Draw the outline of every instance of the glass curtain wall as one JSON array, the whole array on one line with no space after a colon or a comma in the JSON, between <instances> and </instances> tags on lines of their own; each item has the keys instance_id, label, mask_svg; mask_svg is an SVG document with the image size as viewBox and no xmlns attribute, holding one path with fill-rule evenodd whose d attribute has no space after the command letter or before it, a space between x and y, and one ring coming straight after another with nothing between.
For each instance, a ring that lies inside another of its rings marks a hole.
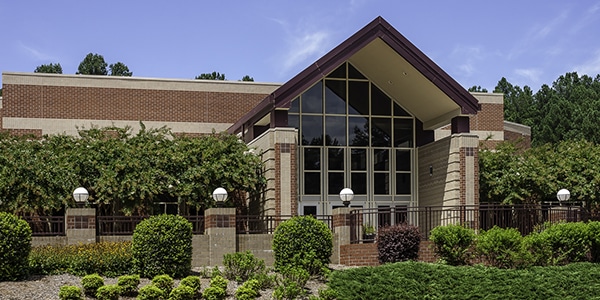
<instances>
[{"instance_id":1,"label":"glass curtain wall","mask_svg":"<svg viewBox=\"0 0 600 300\"><path fill-rule=\"evenodd\" d=\"M308 89L292 102L288 115L288 125L299 129L299 174L298 178L300 214L329 214L333 208L342 206L339 193L344 187L350 187L354 192L355 196L351 206L371 208L409 205L413 199L414 137L415 119L365 76L349 63L344 63L325 78Z\"/></svg>"}]
</instances>

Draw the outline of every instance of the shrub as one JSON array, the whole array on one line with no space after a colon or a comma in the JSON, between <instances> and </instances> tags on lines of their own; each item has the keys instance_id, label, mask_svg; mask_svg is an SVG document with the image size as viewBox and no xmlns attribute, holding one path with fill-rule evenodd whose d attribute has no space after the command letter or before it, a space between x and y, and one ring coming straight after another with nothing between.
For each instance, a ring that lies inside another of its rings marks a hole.
<instances>
[{"instance_id":1,"label":"shrub","mask_svg":"<svg viewBox=\"0 0 600 300\"><path fill-rule=\"evenodd\" d=\"M274 291L273 296L277 299L294 299L305 294L304 288L310 276L309 272L303 268L291 266L284 268L280 271L281 277L278 281L278 285Z\"/></svg>"},{"instance_id":2,"label":"shrub","mask_svg":"<svg viewBox=\"0 0 600 300\"><path fill-rule=\"evenodd\" d=\"M180 286L186 286L192 288L194 291L195 297L196 295L199 299L199 296L201 296L201 280L199 276L187 276L180 281Z\"/></svg>"},{"instance_id":3,"label":"shrub","mask_svg":"<svg viewBox=\"0 0 600 300\"><path fill-rule=\"evenodd\" d=\"M203 299L210 300L220 300L225 298L226 294L226 290L216 286L209 286L204 290L202 295Z\"/></svg>"},{"instance_id":4,"label":"shrub","mask_svg":"<svg viewBox=\"0 0 600 300\"><path fill-rule=\"evenodd\" d=\"M28 274L28 257L31 250L31 236L32 232L28 223L24 220L10 213L0 212L0 281L12 281L25 278Z\"/></svg>"},{"instance_id":5,"label":"shrub","mask_svg":"<svg viewBox=\"0 0 600 300\"><path fill-rule=\"evenodd\" d=\"M110 284L112 285L105 285L97 289L96 298L99 300L118 300L119 298L120 292L120 288L119 286L115 284Z\"/></svg>"},{"instance_id":6,"label":"shrub","mask_svg":"<svg viewBox=\"0 0 600 300\"><path fill-rule=\"evenodd\" d=\"M100 275L96 274L85 275L81 280L81 284L84 290L84 294L91 296L96 296L95 295L97 291L100 287L104 286L104 280Z\"/></svg>"},{"instance_id":7,"label":"shrub","mask_svg":"<svg viewBox=\"0 0 600 300\"><path fill-rule=\"evenodd\" d=\"M245 282L236 290L235 295L236 299L239 300L249 300L257 298L259 295L259 283L256 279L252 279Z\"/></svg>"},{"instance_id":8,"label":"shrub","mask_svg":"<svg viewBox=\"0 0 600 300\"><path fill-rule=\"evenodd\" d=\"M138 288L138 286L140 283L140 276L138 275L123 275L118 278L117 284L120 288L121 290L121 295L128 296L135 296L137 292Z\"/></svg>"},{"instance_id":9,"label":"shrub","mask_svg":"<svg viewBox=\"0 0 600 300\"><path fill-rule=\"evenodd\" d=\"M595 221L593 222L589 222L588 225L588 232L590 240L590 246L591 262L598 263L600 262L600 222Z\"/></svg>"},{"instance_id":10,"label":"shrub","mask_svg":"<svg viewBox=\"0 0 600 300\"><path fill-rule=\"evenodd\" d=\"M224 275L227 279L231 280L235 280L238 282L242 282L246 281L254 274L260 273L264 273L266 268L264 260L258 259L249 251L240 253L225 254L223 262L224 266Z\"/></svg>"},{"instance_id":11,"label":"shrub","mask_svg":"<svg viewBox=\"0 0 600 300\"><path fill-rule=\"evenodd\" d=\"M274 287L277 281L277 275L275 274L269 274L266 270L265 272L252 275L251 278L252 279L256 280L258 282L259 290L262 290Z\"/></svg>"},{"instance_id":12,"label":"shrub","mask_svg":"<svg viewBox=\"0 0 600 300\"><path fill-rule=\"evenodd\" d=\"M59 292L59 296L60 300L78 300L83 299L81 290L78 286L74 286L64 285L66 286L61 286Z\"/></svg>"},{"instance_id":13,"label":"shrub","mask_svg":"<svg viewBox=\"0 0 600 300\"><path fill-rule=\"evenodd\" d=\"M552 224L539 233L533 233L524 239L525 247L524 245L525 256L529 258L529 262L534 265L564 265L569 263L586 261L588 253L590 253L591 243L589 228L587 224L580 222L571 222L569 223L558 223Z\"/></svg>"},{"instance_id":14,"label":"shrub","mask_svg":"<svg viewBox=\"0 0 600 300\"><path fill-rule=\"evenodd\" d=\"M34 274L44 275L68 273L79 276L96 273L110 277L116 277L130 272L132 267L131 242L103 242L97 243L62 246L44 246L32 248L29 258L30 271Z\"/></svg>"},{"instance_id":15,"label":"shrub","mask_svg":"<svg viewBox=\"0 0 600 300\"><path fill-rule=\"evenodd\" d=\"M169 295L169 300L193 300L196 295L196 291L191 287L183 285L181 285L173 289Z\"/></svg>"},{"instance_id":16,"label":"shrub","mask_svg":"<svg viewBox=\"0 0 600 300\"><path fill-rule=\"evenodd\" d=\"M161 300L166 298L164 291L158 287L152 284L141 287L139 290L138 295L136 299L139 300Z\"/></svg>"},{"instance_id":17,"label":"shrub","mask_svg":"<svg viewBox=\"0 0 600 300\"><path fill-rule=\"evenodd\" d=\"M217 275L210 280L210 286L214 286L224 289L222 290L227 290L228 280L219 275Z\"/></svg>"},{"instance_id":18,"label":"shrub","mask_svg":"<svg viewBox=\"0 0 600 300\"><path fill-rule=\"evenodd\" d=\"M521 250L519 255L519 259L522 267L533 266L547 266L549 262L549 258L552 257L552 249L546 235L537 232L533 232L523 238L521 244Z\"/></svg>"},{"instance_id":19,"label":"shrub","mask_svg":"<svg viewBox=\"0 0 600 300\"><path fill-rule=\"evenodd\" d=\"M333 243L332 232L325 223L318 220L311 216L296 216L289 220L283 222L276 228L273 239L273 246L275 262L275 268L280 269L286 266L298 266L306 269L312 274L321 274L323 270L329 263L333 247Z\"/></svg>"},{"instance_id":20,"label":"shrub","mask_svg":"<svg viewBox=\"0 0 600 300\"><path fill-rule=\"evenodd\" d=\"M521 242L523 238L518 230L514 228L500 228L495 226L491 230L483 231L476 237L475 249L476 253L482 256L490 265L501 268L512 268L516 266L519 259L519 255L521 248Z\"/></svg>"},{"instance_id":21,"label":"shrub","mask_svg":"<svg viewBox=\"0 0 600 300\"><path fill-rule=\"evenodd\" d=\"M387 263L418 259L419 247L421 238L418 227L406 224L399 224L397 225L384 227L379 230L377 238L377 245L379 260L380 263Z\"/></svg>"},{"instance_id":22,"label":"shrub","mask_svg":"<svg viewBox=\"0 0 600 300\"><path fill-rule=\"evenodd\" d=\"M168 275L157 275L151 281L153 285L161 289L164 293L164 295L169 295L173 287L174 283L174 282L173 278Z\"/></svg>"},{"instance_id":23,"label":"shrub","mask_svg":"<svg viewBox=\"0 0 600 300\"><path fill-rule=\"evenodd\" d=\"M469 263L469 251L475 237L475 234L473 230L464 227L460 225L454 225L449 225L436 227L431 231L430 238L434 245L434 252L443 260L448 264L453 265L464 265Z\"/></svg>"},{"instance_id":24,"label":"shrub","mask_svg":"<svg viewBox=\"0 0 600 300\"><path fill-rule=\"evenodd\" d=\"M159 216L154 216L144 220L137 225L133 235L132 246L133 261L134 271L144 277L151 277L162 274L167 274L176 278L183 277L189 274L191 269L192 251L192 227L191 223L181 216L169 215L161 215Z\"/></svg>"}]
</instances>

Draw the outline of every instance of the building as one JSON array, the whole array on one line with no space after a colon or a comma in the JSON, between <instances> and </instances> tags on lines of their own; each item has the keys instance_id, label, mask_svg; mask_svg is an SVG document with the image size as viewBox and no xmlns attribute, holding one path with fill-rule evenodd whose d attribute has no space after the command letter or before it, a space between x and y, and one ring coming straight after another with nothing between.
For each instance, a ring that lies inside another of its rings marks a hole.
<instances>
[{"instance_id":1,"label":"building","mask_svg":"<svg viewBox=\"0 0 600 300\"><path fill-rule=\"evenodd\" d=\"M331 51L284 84L190 80L180 80L29 73L3 73L3 98L0 102L0 129L15 134L75 134L77 128L109 125L137 127L141 120L148 127L168 126L176 133L198 135L225 130L238 135L251 147L258 149L266 164L268 187L265 196L269 214L287 215L304 214L330 214L333 208L343 206L338 194L343 187L351 187L354 192L353 207L386 209L392 207L475 205L479 203L478 180L478 149L481 144L491 147L503 140L522 138L527 142L530 136L529 127L503 121L503 98L501 94L469 93L437 65L382 18L378 17Z\"/></svg>"}]
</instances>

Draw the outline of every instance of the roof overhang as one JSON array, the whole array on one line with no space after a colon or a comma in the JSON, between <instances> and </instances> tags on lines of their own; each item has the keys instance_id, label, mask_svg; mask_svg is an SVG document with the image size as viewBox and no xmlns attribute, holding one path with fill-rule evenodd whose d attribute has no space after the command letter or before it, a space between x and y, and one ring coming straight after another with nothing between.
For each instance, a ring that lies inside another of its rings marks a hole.
<instances>
[{"instance_id":1,"label":"roof overhang","mask_svg":"<svg viewBox=\"0 0 600 300\"><path fill-rule=\"evenodd\" d=\"M382 18L378 17L345 41L276 90L241 119L229 128L229 132L238 132L245 126L251 126L277 108L289 108L291 101L315 83L320 80L344 62L349 61L409 112L422 122L425 130L431 130L450 123L451 119L459 115L476 114L479 109L478 101L466 90Z\"/></svg>"}]
</instances>

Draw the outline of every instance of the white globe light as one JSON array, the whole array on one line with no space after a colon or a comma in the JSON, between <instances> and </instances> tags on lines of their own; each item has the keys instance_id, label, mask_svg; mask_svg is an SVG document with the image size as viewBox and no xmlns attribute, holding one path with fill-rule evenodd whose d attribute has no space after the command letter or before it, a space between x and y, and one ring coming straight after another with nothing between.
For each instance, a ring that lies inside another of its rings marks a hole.
<instances>
[{"instance_id":1,"label":"white globe light","mask_svg":"<svg viewBox=\"0 0 600 300\"><path fill-rule=\"evenodd\" d=\"M84 188L83 187L79 187L74 190L73 195L74 200L78 203L82 203L88 200L89 195L88 191Z\"/></svg>"},{"instance_id":2,"label":"white globe light","mask_svg":"<svg viewBox=\"0 0 600 300\"><path fill-rule=\"evenodd\" d=\"M223 202L227 199L228 195L227 191L224 188L220 187L214 190L212 195L213 199L217 202Z\"/></svg>"},{"instance_id":3,"label":"white globe light","mask_svg":"<svg viewBox=\"0 0 600 300\"><path fill-rule=\"evenodd\" d=\"M560 201L565 201L569 200L570 196L570 194L569 190L565 189L562 189L557 192L557 199Z\"/></svg>"},{"instance_id":4,"label":"white globe light","mask_svg":"<svg viewBox=\"0 0 600 300\"><path fill-rule=\"evenodd\" d=\"M341 190L339 195L340 197L340 198L346 207L348 207L349 204L352 199L353 199L354 195L353 190L349 188L345 188Z\"/></svg>"}]
</instances>

